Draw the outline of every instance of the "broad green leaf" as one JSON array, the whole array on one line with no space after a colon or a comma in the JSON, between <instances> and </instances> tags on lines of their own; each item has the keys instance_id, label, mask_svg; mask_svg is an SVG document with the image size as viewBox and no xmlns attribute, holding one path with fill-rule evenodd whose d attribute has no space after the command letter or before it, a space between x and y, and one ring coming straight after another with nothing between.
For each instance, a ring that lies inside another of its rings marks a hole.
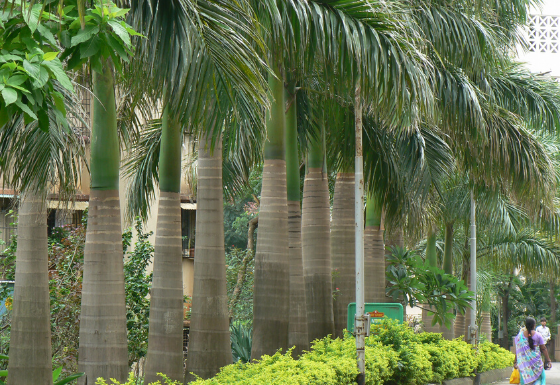
<instances>
[{"instance_id":1,"label":"broad green leaf","mask_svg":"<svg viewBox=\"0 0 560 385\"><path fill-rule=\"evenodd\" d=\"M54 370L52 376L53 382L55 382L58 378L60 375L62 371L62 367L58 367L58 368Z\"/></svg>"},{"instance_id":2,"label":"broad green leaf","mask_svg":"<svg viewBox=\"0 0 560 385\"><path fill-rule=\"evenodd\" d=\"M1 54L0 57L0 63L4 63L10 61L22 61L22 57L16 55L10 54Z\"/></svg>"},{"instance_id":3,"label":"broad green leaf","mask_svg":"<svg viewBox=\"0 0 560 385\"><path fill-rule=\"evenodd\" d=\"M28 72L30 76L36 79L40 78L40 64L38 63L32 63L25 59L23 63L23 68Z\"/></svg>"},{"instance_id":4,"label":"broad green leaf","mask_svg":"<svg viewBox=\"0 0 560 385\"><path fill-rule=\"evenodd\" d=\"M65 30L60 33L60 41L63 47L68 48L70 48L72 45L71 39L71 35L69 31L67 30Z\"/></svg>"},{"instance_id":5,"label":"broad green leaf","mask_svg":"<svg viewBox=\"0 0 560 385\"><path fill-rule=\"evenodd\" d=\"M43 55L43 60L48 61L54 60L57 56L59 52L54 52L54 51L52 52L48 52Z\"/></svg>"},{"instance_id":6,"label":"broad green leaf","mask_svg":"<svg viewBox=\"0 0 560 385\"><path fill-rule=\"evenodd\" d=\"M26 10L26 16L24 17L25 21L27 24L32 33L34 33L37 28L39 24L39 20L42 8L42 4L35 4L32 8L30 12Z\"/></svg>"},{"instance_id":7,"label":"broad green leaf","mask_svg":"<svg viewBox=\"0 0 560 385\"><path fill-rule=\"evenodd\" d=\"M38 117L38 123L39 127L42 131L46 133L49 131L50 125L49 118L47 113L44 108L40 108L37 113Z\"/></svg>"},{"instance_id":8,"label":"broad green leaf","mask_svg":"<svg viewBox=\"0 0 560 385\"><path fill-rule=\"evenodd\" d=\"M6 370L0 370L0 377L6 377L8 375L8 371Z\"/></svg>"},{"instance_id":9,"label":"broad green leaf","mask_svg":"<svg viewBox=\"0 0 560 385\"><path fill-rule=\"evenodd\" d=\"M56 79L66 89L73 92L73 87L71 82L62 67L62 64L58 58L56 58L51 61L43 62L43 65L47 67L53 74Z\"/></svg>"},{"instance_id":10,"label":"broad green leaf","mask_svg":"<svg viewBox=\"0 0 560 385\"><path fill-rule=\"evenodd\" d=\"M78 378L82 377L85 373L77 373L69 376L64 379L61 380L54 383L53 385L64 385Z\"/></svg>"},{"instance_id":11,"label":"broad green leaf","mask_svg":"<svg viewBox=\"0 0 560 385\"><path fill-rule=\"evenodd\" d=\"M6 105L7 106L17 101L17 98L18 94L16 90L12 88L8 87L5 87L1 92Z\"/></svg>"},{"instance_id":12,"label":"broad green leaf","mask_svg":"<svg viewBox=\"0 0 560 385\"><path fill-rule=\"evenodd\" d=\"M80 58L82 59L90 57L98 53L100 46L101 39L97 36L94 36L93 38L86 42L81 44L79 47L80 51Z\"/></svg>"},{"instance_id":13,"label":"broad green leaf","mask_svg":"<svg viewBox=\"0 0 560 385\"><path fill-rule=\"evenodd\" d=\"M57 45L56 40L53 34L48 28L41 24L39 24L37 28L37 30L41 35L44 38L50 43L54 46L56 46Z\"/></svg>"},{"instance_id":14,"label":"broad green leaf","mask_svg":"<svg viewBox=\"0 0 560 385\"><path fill-rule=\"evenodd\" d=\"M53 99L55 106L58 110L62 112L63 116L66 117L66 110L63 96L60 92L56 91L55 90L52 94Z\"/></svg>"},{"instance_id":15,"label":"broad green leaf","mask_svg":"<svg viewBox=\"0 0 560 385\"><path fill-rule=\"evenodd\" d=\"M112 28L113 30L126 45L129 46L131 45L130 35L129 34L125 27L120 22L113 20L109 20L108 23Z\"/></svg>"},{"instance_id":16,"label":"broad green leaf","mask_svg":"<svg viewBox=\"0 0 560 385\"><path fill-rule=\"evenodd\" d=\"M126 51L125 47L111 34L106 34L107 39L106 40L109 45L118 55L123 61L127 62L129 61L128 54Z\"/></svg>"},{"instance_id":17,"label":"broad green leaf","mask_svg":"<svg viewBox=\"0 0 560 385\"><path fill-rule=\"evenodd\" d=\"M71 47L78 45L78 44L86 42L99 32L99 26L93 26L89 25L91 26L87 26L83 29L79 30L78 34L75 36L71 38Z\"/></svg>"},{"instance_id":18,"label":"broad green leaf","mask_svg":"<svg viewBox=\"0 0 560 385\"><path fill-rule=\"evenodd\" d=\"M7 85L12 86L19 86L25 82L29 77L27 75L19 74L17 75L12 76L6 81Z\"/></svg>"},{"instance_id":19,"label":"broad green leaf","mask_svg":"<svg viewBox=\"0 0 560 385\"><path fill-rule=\"evenodd\" d=\"M18 107L30 117L34 120L37 120L38 118L34 112L26 105L20 101L16 99L15 103Z\"/></svg>"},{"instance_id":20,"label":"broad green leaf","mask_svg":"<svg viewBox=\"0 0 560 385\"><path fill-rule=\"evenodd\" d=\"M37 88L42 88L49 80L49 74L46 68L40 65L40 69L39 76L36 81L33 82L33 86Z\"/></svg>"}]
</instances>

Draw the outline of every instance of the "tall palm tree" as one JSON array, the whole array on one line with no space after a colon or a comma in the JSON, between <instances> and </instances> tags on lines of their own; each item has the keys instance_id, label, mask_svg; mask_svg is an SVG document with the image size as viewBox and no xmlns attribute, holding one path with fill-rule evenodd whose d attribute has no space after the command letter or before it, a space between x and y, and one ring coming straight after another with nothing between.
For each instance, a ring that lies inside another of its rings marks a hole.
<instances>
[{"instance_id":1,"label":"tall palm tree","mask_svg":"<svg viewBox=\"0 0 560 385\"><path fill-rule=\"evenodd\" d=\"M333 287L333 305L335 336L342 336L342 331L347 327L347 310L349 302L355 302L355 242L354 235L355 231L354 214L354 172L337 172L336 177L332 210L331 239L331 263ZM368 281L366 278L366 286Z\"/></svg>"},{"instance_id":2,"label":"tall palm tree","mask_svg":"<svg viewBox=\"0 0 560 385\"><path fill-rule=\"evenodd\" d=\"M369 194L367 198L366 205L365 232L365 285L366 289L365 296L366 302L382 303L386 301L385 289L386 285L385 278L385 270L386 272L385 260L384 227L382 209L373 194Z\"/></svg>"},{"instance_id":3,"label":"tall palm tree","mask_svg":"<svg viewBox=\"0 0 560 385\"><path fill-rule=\"evenodd\" d=\"M211 0L194 3L182 1L161 2L149 1L131 2L131 23L150 40L138 40L138 65L164 94L163 104L170 110L163 120L163 132L158 150L160 155L159 173L160 191L167 193L172 178L174 207L165 211L158 221L164 223L181 216L179 205L181 126L192 128L195 134L202 132L205 158L221 160L221 149L212 150L226 118L231 122L231 115L260 127L259 113L262 105L266 105L263 81L259 73L261 62L252 43L258 48L261 44L252 27L253 20L245 2L223 2ZM211 377L221 367L231 362L227 309L226 288L221 283L225 276L225 262L222 221L217 221L224 209L212 190L222 184L221 175L212 174L212 184L199 183L198 206L209 210L199 210L197 222L204 231L197 235L195 274L189 355L187 371L203 377ZM182 349L179 335L182 329L182 284L179 276L175 281L168 278L180 272L181 252L179 233L174 250L155 248L154 279L162 284L152 294L152 308L158 310L151 313L146 383L156 380L156 373L163 372L178 380L182 371ZM152 182L145 188L134 183L145 180L145 176L134 179L130 189L134 194L132 201L141 212L145 212L153 186ZM169 304L165 297L172 292L176 293L173 300L175 317L171 328L166 327ZM165 141L166 120L177 127L172 141ZM172 167L163 164L162 154L170 152L177 154ZM151 177L158 177L153 172L158 169L158 165L142 170L152 172ZM163 225L158 225L162 233L162 242L166 236ZM180 231L180 222L175 221L174 232ZM161 343L163 334L172 348ZM157 263L158 259L175 261L172 263ZM216 115L213 119L204 119L204 114ZM145 85L139 84L139 88L145 91ZM137 163L130 161L129 168ZM144 193L137 194L136 187Z\"/></svg>"},{"instance_id":4,"label":"tall palm tree","mask_svg":"<svg viewBox=\"0 0 560 385\"><path fill-rule=\"evenodd\" d=\"M399 111L407 103L401 103L405 94L412 99L418 95L422 98L427 97L419 86L425 79L425 72L414 65L418 59L416 53L402 36L393 34L386 34L374 20L378 14L386 15L390 14L383 4L376 2L355 1L351 3L340 1L325 3L320 1L304 2L271 2L258 3L257 10L269 16L262 18L264 24L271 27L271 41L276 52L283 50L286 57L304 68L313 68L306 56L312 50L322 61L313 60L325 69L320 69L321 79L339 80L338 71L349 73L356 65L367 67L364 71L364 95L370 95L369 90L376 90L372 94L379 95L382 90L391 90L395 97L377 99L377 106L383 99L389 106L388 111ZM382 79L371 74L394 65L406 69L404 76L395 78L390 74ZM271 303L271 298L262 300L256 298L264 292L259 290L256 282L255 305L255 314L259 313L258 307L263 303ZM389 29L398 31L396 19L384 18L378 21ZM267 339L269 335L261 334L261 328L255 324L254 340ZM259 237L275 228L283 229L280 221L277 226L272 226L270 230L259 226ZM270 56L275 68L287 68L287 73L293 65L279 65L275 56ZM396 54L389 57L375 52L387 52L392 50ZM336 33L342 40L336 42L331 39L332 33ZM409 94L396 91L406 88L413 91ZM352 39L353 34L363 35L363 39ZM285 177L281 171L274 178L279 179ZM263 277L263 282L269 282L273 279L272 275L269 279ZM327 293L330 285L326 285L321 289ZM282 288L278 287L270 293L281 292ZM327 304L321 304L325 310L331 307ZM321 297L330 301L330 294ZM283 72L276 72L277 77L282 77ZM279 103L282 99L274 97L274 101ZM266 235L264 239L272 239L272 235ZM403 62L408 62L411 66L403 66ZM361 44L367 41L374 44ZM258 249L256 259L260 258ZM263 193L270 191L263 188ZM262 210L267 205L263 203ZM308 44L311 48L306 50Z\"/></svg>"},{"instance_id":5,"label":"tall palm tree","mask_svg":"<svg viewBox=\"0 0 560 385\"><path fill-rule=\"evenodd\" d=\"M330 204L328 184L328 176L326 168L325 127L325 121L320 121L319 126L320 131L316 133L309 146L306 162L306 174L304 182L302 213L302 234L304 274L308 312L309 338L313 340L334 333L334 320L332 294L333 293L332 284L330 238ZM318 119L324 120L324 116Z\"/></svg>"},{"instance_id":6,"label":"tall palm tree","mask_svg":"<svg viewBox=\"0 0 560 385\"><path fill-rule=\"evenodd\" d=\"M267 138L264 148L264 160L261 199L259 214L259 231L257 237L257 247L255 257L255 282L253 306L253 342L251 356L256 359L265 354L272 354L279 348L288 349L289 313L289 289L288 236L288 217L286 177L286 164L284 150L284 125L285 121L284 104L284 91L283 80L278 78L273 74L269 74L269 85L273 102L267 116L266 128ZM275 73L282 73L281 68L275 67Z\"/></svg>"},{"instance_id":7,"label":"tall palm tree","mask_svg":"<svg viewBox=\"0 0 560 385\"><path fill-rule=\"evenodd\" d=\"M182 354L183 314L182 251L180 195L182 131L182 127L179 121L169 117L169 112L167 108L163 115L161 146L166 151L160 151L159 166L159 178L160 192L154 256L154 264L150 306L150 317L149 334L145 373L145 383L149 384L156 381L157 373L163 373L173 380L181 380L183 376L183 358Z\"/></svg>"},{"instance_id":8,"label":"tall palm tree","mask_svg":"<svg viewBox=\"0 0 560 385\"><path fill-rule=\"evenodd\" d=\"M285 140L287 184L289 242L289 271L290 277L289 282L290 292L289 315L288 347L295 346L293 353L296 357L309 347L307 312L307 307L303 269L301 227L301 199L299 158L297 128L297 91L295 87L295 82L291 82L285 89L285 97L287 106L285 126Z\"/></svg>"},{"instance_id":9,"label":"tall palm tree","mask_svg":"<svg viewBox=\"0 0 560 385\"><path fill-rule=\"evenodd\" d=\"M45 37L52 32L43 22L54 15L46 13L38 18L35 25L26 19L27 12L36 12L42 5L13 4L6 21L0 28L4 37L1 44L2 55L7 55L14 68L5 68L1 83L2 95L0 106L0 174L5 182L20 191L19 202L18 240L11 335L10 335L9 383L37 383L52 384L52 369L48 275L48 258L46 216L46 197L50 187L58 188L59 196L67 198L77 186L83 153L66 119L66 113L75 112L75 101L69 91L73 91L72 85L62 67L55 42ZM33 49L34 59L29 56Z\"/></svg>"},{"instance_id":10,"label":"tall palm tree","mask_svg":"<svg viewBox=\"0 0 560 385\"><path fill-rule=\"evenodd\" d=\"M121 61L127 61L131 51L130 35L136 33L122 19L123 12L112 4L93 3L93 8L76 7L63 16L69 25L69 34L62 42L65 48L64 57L69 57L68 64L70 70L88 63L92 70L93 99L90 173L91 177L89 211L84 254L84 272L82 290L82 306L80 322L80 340L78 366L86 374L80 379L81 383L91 382L100 377L105 379L114 378L119 381L125 381L128 374L128 357L125 301L119 190L120 148L117 124L115 93L115 72L122 68ZM100 47L112 47L111 51Z\"/></svg>"}]
</instances>

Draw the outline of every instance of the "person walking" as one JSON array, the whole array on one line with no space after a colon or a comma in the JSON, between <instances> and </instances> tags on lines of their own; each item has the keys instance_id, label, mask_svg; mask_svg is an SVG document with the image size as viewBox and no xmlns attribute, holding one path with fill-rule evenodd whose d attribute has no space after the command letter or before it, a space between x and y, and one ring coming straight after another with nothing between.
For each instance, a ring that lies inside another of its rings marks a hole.
<instances>
[{"instance_id":1,"label":"person walking","mask_svg":"<svg viewBox=\"0 0 560 385\"><path fill-rule=\"evenodd\" d=\"M536 331L541 334L541 335L545 341L545 343L547 350L551 347L549 345L551 338L551 334L550 330L546 325L547 322L545 317L541 317L540 321L541 325L536 328Z\"/></svg>"},{"instance_id":2,"label":"person walking","mask_svg":"<svg viewBox=\"0 0 560 385\"><path fill-rule=\"evenodd\" d=\"M525 322L525 326L514 339L515 348L516 348L514 367L519 370L521 378L521 384L528 385L546 385L545 373L544 369L550 369L551 363L545 343L544 339L541 334L535 330L536 322L534 318L528 317ZM545 359L544 365L540 355L544 355Z\"/></svg>"}]
</instances>

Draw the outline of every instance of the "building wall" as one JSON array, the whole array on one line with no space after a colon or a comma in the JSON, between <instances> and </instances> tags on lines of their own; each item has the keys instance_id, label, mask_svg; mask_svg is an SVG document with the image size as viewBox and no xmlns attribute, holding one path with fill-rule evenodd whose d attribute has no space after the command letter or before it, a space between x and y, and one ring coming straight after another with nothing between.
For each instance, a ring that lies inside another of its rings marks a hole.
<instances>
[{"instance_id":1,"label":"building wall","mask_svg":"<svg viewBox=\"0 0 560 385\"><path fill-rule=\"evenodd\" d=\"M518 53L518 59L527 64L528 68L537 73L548 73L554 77L560 77L560 65L559 61L560 47L560 1L556 0L544 0L542 7L532 9L529 26L524 32L529 44L526 50L519 46Z\"/></svg>"}]
</instances>

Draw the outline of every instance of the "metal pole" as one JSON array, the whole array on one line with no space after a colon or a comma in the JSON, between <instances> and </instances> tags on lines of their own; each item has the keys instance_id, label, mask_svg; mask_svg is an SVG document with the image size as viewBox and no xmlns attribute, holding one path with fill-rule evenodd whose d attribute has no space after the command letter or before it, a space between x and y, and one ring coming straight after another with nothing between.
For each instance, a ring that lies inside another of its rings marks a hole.
<instances>
[{"instance_id":1,"label":"metal pole","mask_svg":"<svg viewBox=\"0 0 560 385\"><path fill-rule=\"evenodd\" d=\"M359 373L357 379L358 385L365 385L365 344L366 328L370 325L366 325L365 308L365 302L364 261L364 188L363 165L362 130L362 105L360 96L361 92L358 80L356 87L355 94L355 138L356 142L355 155L355 258L356 280L356 310L355 327L357 358L357 362Z\"/></svg>"},{"instance_id":2,"label":"metal pole","mask_svg":"<svg viewBox=\"0 0 560 385\"><path fill-rule=\"evenodd\" d=\"M470 263L471 291L475 294L472 303L472 309L470 315L470 335L471 343L474 344L476 343L477 330L476 323L476 296L477 292L476 285L476 220L475 212L476 208L476 204L474 196L474 190L471 190L471 200L470 223Z\"/></svg>"}]
</instances>

